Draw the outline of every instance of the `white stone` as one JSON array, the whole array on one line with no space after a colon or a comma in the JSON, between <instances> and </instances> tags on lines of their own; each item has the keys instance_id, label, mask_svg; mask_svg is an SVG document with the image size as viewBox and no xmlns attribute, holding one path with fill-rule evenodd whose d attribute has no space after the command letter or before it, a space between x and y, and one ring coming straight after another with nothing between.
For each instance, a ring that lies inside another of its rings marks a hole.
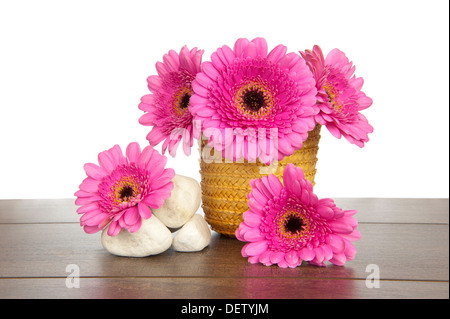
<instances>
[{"instance_id":1,"label":"white stone","mask_svg":"<svg viewBox=\"0 0 450 319\"><path fill-rule=\"evenodd\" d=\"M164 201L164 204L159 209L152 209L153 214L159 218L166 226L173 229L177 229L184 225L197 211L199 209L201 202L201 188L199 183L195 179L180 175L176 175L171 181L175 184L170 197Z\"/></svg>"},{"instance_id":2,"label":"white stone","mask_svg":"<svg viewBox=\"0 0 450 319\"><path fill-rule=\"evenodd\" d=\"M205 219L199 214L195 214L179 231L175 236L173 240L172 247L175 251L184 252L191 252L200 251L210 244L211 238L211 232Z\"/></svg>"},{"instance_id":3,"label":"white stone","mask_svg":"<svg viewBox=\"0 0 450 319\"><path fill-rule=\"evenodd\" d=\"M173 239L172 234L169 230L156 216L153 216L146 220L142 220L141 228L137 232L131 233L124 229L123 229L115 236L108 236L106 227L102 233L101 240L103 247L112 254L120 256L135 257L143 257L160 254L170 248Z\"/></svg>"}]
</instances>

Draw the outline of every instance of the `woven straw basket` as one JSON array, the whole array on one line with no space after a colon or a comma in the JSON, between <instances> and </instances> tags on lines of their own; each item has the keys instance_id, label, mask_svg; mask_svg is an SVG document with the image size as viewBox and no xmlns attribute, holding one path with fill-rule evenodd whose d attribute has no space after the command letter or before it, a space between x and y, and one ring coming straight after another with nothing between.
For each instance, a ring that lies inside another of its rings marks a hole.
<instances>
[{"instance_id":1,"label":"woven straw basket","mask_svg":"<svg viewBox=\"0 0 450 319\"><path fill-rule=\"evenodd\" d=\"M204 150L208 141L203 140L199 142L200 146L200 166L202 197L202 205L206 220L214 231L231 237L235 237L235 231L239 226L243 219L242 214L248 210L247 199L247 194L251 191L250 180L260 178L271 173L276 175L281 181L285 166L290 163L302 168L306 178L314 185L314 180L316 169L318 147L321 126L317 125L314 130L309 132L308 139L303 143L303 147L292 155L287 157L275 164L268 166L258 160L252 163L245 161L242 163L227 163L223 160L208 160L208 163L203 160L202 154L209 151L212 157L214 152L210 149Z\"/></svg>"}]
</instances>

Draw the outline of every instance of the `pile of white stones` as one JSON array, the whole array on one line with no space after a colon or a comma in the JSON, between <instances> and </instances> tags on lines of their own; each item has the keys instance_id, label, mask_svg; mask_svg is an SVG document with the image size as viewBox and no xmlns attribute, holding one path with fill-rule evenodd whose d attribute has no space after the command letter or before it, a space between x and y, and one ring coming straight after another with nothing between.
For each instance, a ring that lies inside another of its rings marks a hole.
<instances>
[{"instance_id":1,"label":"pile of white stones","mask_svg":"<svg viewBox=\"0 0 450 319\"><path fill-rule=\"evenodd\" d=\"M171 248L176 251L183 252L193 252L200 251L209 245L211 238L211 231L203 217L196 213L200 206L201 200L201 189L199 183L194 179L186 176L176 175L173 179L174 187L171 195L164 203L162 207L152 210L153 214L149 219L142 221L142 226L137 232L131 233L123 229L115 236L109 236L107 233L107 228L103 230L101 237L101 241L104 248L112 254L120 256L135 257L143 257L159 254Z\"/></svg>"}]
</instances>

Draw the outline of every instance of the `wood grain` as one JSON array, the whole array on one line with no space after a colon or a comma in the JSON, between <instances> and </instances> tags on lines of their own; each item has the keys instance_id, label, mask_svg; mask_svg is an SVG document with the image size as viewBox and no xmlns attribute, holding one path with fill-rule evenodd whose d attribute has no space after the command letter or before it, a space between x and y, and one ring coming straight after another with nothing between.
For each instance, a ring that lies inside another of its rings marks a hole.
<instances>
[{"instance_id":1,"label":"wood grain","mask_svg":"<svg viewBox=\"0 0 450 319\"><path fill-rule=\"evenodd\" d=\"M420 199L414 198L336 198L335 201L338 206L345 210L353 209L359 211L355 216L360 223L415 223L438 224L449 224L449 198L424 198ZM9 223L64 223L71 222L78 223L80 216L76 212L78 206L75 205L75 199L31 199L23 200L19 199L7 200L0 200L0 224ZM201 209L198 213L202 214Z\"/></svg>"},{"instance_id":2,"label":"wood grain","mask_svg":"<svg viewBox=\"0 0 450 319\"><path fill-rule=\"evenodd\" d=\"M118 299L260 299L380 299L426 298L445 299L449 298L448 287L448 282L392 281L382 281L379 288L367 288L364 280L344 280L289 278L231 278L227 277L209 278L158 278L152 277L148 278L80 278L80 288L66 288L66 278L20 279L6 279L0 280L0 298L4 299L11 298L48 298L95 299L99 298Z\"/></svg>"},{"instance_id":3,"label":"wood grain","mask_svg":"<svg viewBox=\"0 0 450 319\"><path fill-rule=\"evenodd\" d=\"M404 198L400 199L396 198L337 198L335 201L337 206L347 210L357 210L358 212L355 216L359 222L368 223L409 223L432 224L449 224L449 198Z\"/></svg>"},{"instance_id":4,"label":"wood grain","mask_svg":"<svg viewBox=\"0 0 450 319\"><path fill-rule=\"evenodd\" d=\"M347 278L363 279L367 278L366 267L371 263L379 266L382 279L448 280L448 239L448 227L443 225L392 225L386 224L360 225L359 229L363 236L360 241L355 243L358 253L355 259L343 267L333 266L322 268L305 264L294 269L283 269L276 266L250 265L246 259L241 257L241 249L245 243L214 233L211 245L201 252L191 253L181 253L169 250L159 255L142 258L127 258L110 255L101 246L99 234L89 235L84 233L78 225L70 224L19 224L15 225L0 225L0 240L2 247L0 254L0 277L44 277L65 276L65 269L68 264L75 264L79 265L82 276L94 277L107 276L117 276L126 277L130 276L165 277L195 276L214 277L220 276L235 277L280 277Z\"/></svg>"},{"instance_id":5,"label":"wood grain","mask_svg":"<svg viewBox=\"0 0 450 319\"><path fill-rule=\"evenodd\" d=\"M305 264L294 269L283 269L275 266L251 265L239 253L245 243L214 233L210 246L198 253L181 253L169 250L159 255L143 258L129 258L113 256L106 252L101 245L99 233L91 235L84 233L79 225L79 216L75 213L76 207L72 199L49 200L45 199L37 200L0 200L0 298L270 298L448 298L449 254L448 199L337 199L336 203L344 209L358 209L357 217L362 238L355 243L358 252L355 259L342 267L331 265L320 267ZM66 288L65 281L67 276L66 267L71 264L79 266L81 288ZM365 284L368 274L366 267L373 264L379 266L381 288L368 289Z\"/></svg>"},{"instance_id":6,"label":"wood grain","mask_svg":"<svg viewBox=\"0 0 450 319\"><path fill-rule=\"evenodd\" d=\"M0 224L15 223L56 223L79 222L80 217L76 212L78 206L75 205L75 199L27 199L25 200L15 199L9 200L0 200Z\"/></svg>"}]
</instances>

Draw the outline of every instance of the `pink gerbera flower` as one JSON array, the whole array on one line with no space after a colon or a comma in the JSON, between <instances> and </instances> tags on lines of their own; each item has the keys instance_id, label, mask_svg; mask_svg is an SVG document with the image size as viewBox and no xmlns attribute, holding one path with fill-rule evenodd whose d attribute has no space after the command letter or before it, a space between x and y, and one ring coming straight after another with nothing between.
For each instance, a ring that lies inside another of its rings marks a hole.
<instances>
[{"instance_id":1,"label":"pink gerbera flower","mask_svg":"<svg viewBox=\"0 0 450 319\"><path fill-rule=\"evenodd\" d=\"M325 59L319 46L315 45L312 51L308 50L300 53L307 62L315 76L318 93L317 98L317 102L320 109L320 113L316 115L316 121L320 124L325 125L332 135L338 138L344 137L351 143L361 147L369 140L368 133L373 133L373 128L368 122L365 116L359 112L365 109L372 105L372 99L366 96L361 90L363 83L363 79L354 77L355 66L348 59L344 53L337 49L332 50Z\"/></svg>"},{"instance_id":2,"label":"pink gerbera flower","mask_svg":"<svg viewBox=\"0 0 450 319\"><path fill-rule=\"evenodd\" d=\"M315 97L316 93L315 82L312 74L305 62L297 53L286 53L287 47L279 45L269 52L266 40L262 38L257 38L250 41L246 39L237 39L233 49L225 45L212 54L210 62L203 62L202 69L192 84L194 92L189 107L195 120L201 121L203 134L209 139L209 145L221 151L224 156L236 161L242 158L252 161L259 157L264 162L270 162L292 154L295 150L300 149L310 130L315 127L314 115L318 113ZM277 153L267 154L268 144L277 147Z\"/></svg>"},{"instance_id":3,"label":"pink gerbera flower","mask_svg":"<svg viewBox=\"0 0 450 319\"><path fill-rule=\"evenodd\" d=\"M275 175L264 176L260 179L250 181L252 189L248 196L249 210L243 214L244 220L236 231L236 236L240 241L249 242L242 248L242 255L249 258L250 263L261 263L265 265L278 264L281 268L289 267L293 268L301 264L303 260L316 265L325 266L324 262L328 261L337 265L344 265L347 260L352 260L357 252L351 242L360 239L360 234L357 229L357 221L352 216L357 212L353 210L344 211L336 206L332 199L323 199L319 200L313 192L312 184L304 178L303 170L289 163L284 170L283 185Z\"/></svg>"},{"instance_id":4,"label":"pink gerbera flower","mask_svg":"<svg viewBox=\"0 0 450 319\"><path fill-rule=\"evenodd\" d=\"M117 145L107 151L101 152L98 156L99 165L88 163L83 166L88 177L80 184L79 189L75 194L77 198L75 204L82 206L76 211L82 215L80 224L84 227L85 233L94 233L99 231L109 224L108 235L115 236L124 228L131 232L135 232L140 228L142 220L150 218L152 214L151 208L156 209L162 206L164 200L169 197L173 188L173 184L171 180L175 174L173 169L164 169L167 158L159 153L149 145L141 151L138 143L130 143L126 150L126 157L122 153L121 148Z\"/></svg>"},{"instance_id":5,"label":"pink gerbera flower","mask_svg":"<svg viewBox=\"0 0 450 319\"><path fill-rule=\"evenodd\" d=\"M148 87L152 94L142 96L139 108L146 113L138 120L141 124L154 127L147 136L150 145L155 146L163 141L162 150L163 155L168 147L169 154L174 157L179 144L182 140L183 150L186 155L190 155L193 144L193 131L192 116L188 108L193 91L191 84L196 75L200 70L201 62L203 51L196 48L189 51L185 45L178 55L174 50L170 50L168 54L164 55L163 62L157 62L156 67L158 75L151 76L147 79Z\"/></svg>"}]
</instances>

